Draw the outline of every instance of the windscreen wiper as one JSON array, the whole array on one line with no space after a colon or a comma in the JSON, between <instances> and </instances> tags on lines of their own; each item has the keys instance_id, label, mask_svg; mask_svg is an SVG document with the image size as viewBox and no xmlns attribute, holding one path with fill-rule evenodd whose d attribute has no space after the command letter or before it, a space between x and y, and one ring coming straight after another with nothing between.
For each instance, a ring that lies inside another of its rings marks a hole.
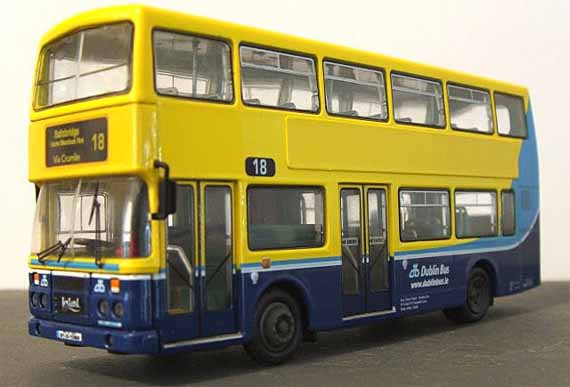
<instances>
[{"instance_id":1,"label":"windscreen wiper","mask_svg":"<svg viewBox=\"0 0 570 387\"><path fill-rule=\"evenodd\" d=\"M88 224L91 225L94 214L95 216L95 240L94 249L95 263L98 267L102 266L101 262L100 241L100 204L98 200L99 188L100 181L97 180L93 199L89 219Z\"/></svg>"},{"instance_id":2,"label":"windscreen wiper","mask_svg":"<svg viewBox=\"0 0 570 387\"><path fill-rule=\"evenodd\" d=\"M61 242L59 239L56 243L41 251L37 254L39 262L45 262L50 255L54 254L59 251L57 262L58 261L59 263L65 252L70 243L72 238L70 236L65 242Z\"/></svg>"}]
</instances>

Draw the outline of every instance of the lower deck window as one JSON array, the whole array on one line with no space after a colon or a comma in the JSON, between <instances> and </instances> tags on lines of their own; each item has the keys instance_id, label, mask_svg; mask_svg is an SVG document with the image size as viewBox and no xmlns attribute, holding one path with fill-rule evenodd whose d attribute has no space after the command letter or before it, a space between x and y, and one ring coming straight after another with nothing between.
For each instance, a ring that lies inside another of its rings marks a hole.
<instances>
[{"instance_id":1,"label":"lower deck window","mask_svg":"<svg viewBox=\"0 0 570 387\"><path fill-rule=\"evenodd\" d=\"M412 241L442 239L446 239L450 237L450 224L449 193L445 191L425 190L402 190L400 193L400 232L402 241Z\"/></svg>"},{"instance_id":2,"label":"lower deck window","mask_svg":"<svg viewBox=\"0 0 570 387\"><path fill-rule=\"evenodd\" d=\"M324 194L322 189L317 187L253 187L248 190L248 222L249 246L251 250L317 247L324 245Z\"/></svg>"},{"instance_id":3,"label":"lower deck window","mask_svg":"<svg viewBox=\"0 0 570 387\"><path fill-rule=\"evenodd\" d=\"M493 236L497 234L497 213L496 192L456 191L455 196L456 228L456 233L457 237L474 237Z\"/></svg>"}]
</instances>

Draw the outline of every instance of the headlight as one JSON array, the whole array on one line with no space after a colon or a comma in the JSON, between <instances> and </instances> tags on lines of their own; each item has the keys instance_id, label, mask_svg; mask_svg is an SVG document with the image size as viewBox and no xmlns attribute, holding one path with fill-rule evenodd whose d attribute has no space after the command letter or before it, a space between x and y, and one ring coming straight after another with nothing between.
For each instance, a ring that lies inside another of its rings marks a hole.
<instances>
[{"instance_id":1,"label":"headlight","mask_svg":"<svg viewBox=\"0 0 570 387\"><path fill-rule=\"evenodd\" d=\"M40 297L39 293L35 293L35 292L31 294L31 305L35 308L37 308L39 305L40 301Z\"/></svg>"},{"instance_id":2,"label":"headlight","mask_svg":"<svg viewBox=\"0 0 570 387\"><path fill-rule=\"evenodd\" d=\"M115 316L116 317L120 319L123 317L124 313L124 308L122 303L121 302L117 302L113 304L113 313Z\"/></svg>"},{"instance_id":3,"label":"headlight","mask_svg":"<svg viewBox=\"0 0 570 387\"><path fill-rule=\"evenodd\" d=\"M98 310L101 315L106 316L108 315L109 311L109 303L105 300L100 300L98 304Z\"/></svg>"},{"instance_id":4,"label":"headlight","mask_svg":"<svg viewBox=\"0 0 570 387\"><path fill-rule=\"evenodd\" d=\"M49 299L48 294L44 293L43 292L40 296L39 303L40 307L43 308L47 308L47 307L49 303Z\"/></svg>"}]
</instances>

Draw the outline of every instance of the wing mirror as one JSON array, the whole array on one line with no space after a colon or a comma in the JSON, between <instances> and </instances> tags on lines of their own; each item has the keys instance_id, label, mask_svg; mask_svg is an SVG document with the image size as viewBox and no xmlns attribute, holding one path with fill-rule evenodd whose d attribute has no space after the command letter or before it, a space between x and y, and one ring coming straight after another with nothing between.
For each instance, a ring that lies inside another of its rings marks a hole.
<instances>
[{"instance_id":1,"label":"wing mirror","mask_svg":"<svg viewBox=\"0 0 570 387\"><path fill-rule=\"evenodd\" d=\"M152 218L156 220L164 220L171 214L176 212L177 185L174 181L170 179L170 170L168 164L157 160L154 160L154 168L164 170L164 177L160 179L159 186L159 207L158 212L152 215Z\"/></svg>"}]
</instances>

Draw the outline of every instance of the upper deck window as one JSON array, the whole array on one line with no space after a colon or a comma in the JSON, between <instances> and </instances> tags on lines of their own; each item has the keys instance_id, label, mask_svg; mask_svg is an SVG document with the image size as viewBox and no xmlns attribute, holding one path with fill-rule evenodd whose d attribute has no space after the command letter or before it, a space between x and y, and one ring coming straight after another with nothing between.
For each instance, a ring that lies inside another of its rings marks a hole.
<instances>
[{"instance_id":1,"label":"upper deck window","mask_svg":"<svg viewBox=\"0 0 570 387\"><path fill-rule=\"evenodd\" d=\"M524 102L521 97L499 93L494 93L499 134L514 137L527 138L527 129L525 112L524 107Z\"/></svg>"},{"instance_id":2,"label":"upper deck window","mask_svg":"<svg viewBox=\"0 0 570 387\"><path fill-rule=\"evenodd\" d=\"M125 91L129 88L130 82L133 26L127 22L118 24L106 25L77 32L57 40L45 46L42 51L40 71L36 85L35 96L35 107L40 108L81 99Z\"/></svg>"},{"instance_id":3,"label":"upper deck window","mask_svg":"<svg viewBox=\"0 0 570 387\"><path fill-rule=\"evenodd\" d=\"M331 114L356 117L367 118L377 120L387 120L387 115L386 93L384 79L384 75L382 71L375 70L335 63L325 62L324 64L327 111Z\"/></svg>"},{"instance_id":4,"label":"upper deck window","mask_svg":"<svg viewBox=\"0 0 570 387\"><path fill-rule=\"evenodd\" d=\"M242 97L245 104L250 105L258 105L293 110L316 112L319 108L319 101L315 65L314 60L310 58L257 48L243 46L240 48Z\"/></svg>"},{"instance_id":5,"label":"upper deck window","mask_svg":"<svg viewBox=\"0 0 570 387\"><path fill-rule=\"evenodd\" d=\"M226 42L190 35L159 30L154 32L153 39L155 66L155 83L157 94L218 101L233 101L233 93L230 54L230 47Z\"/></svg>"},{"instance_id":6,"label":"upper deck window","mask_svg":"<svg viewBox=\"0 0 570 387\"><path fill-rule=\"evenodd\" d=\"M481 90L460 86L452 85L448 85L448 93L451 124L452 129L476 132L489 133L493 133L493 121L491 109L490 96L488 92Z\"/></svg>"},{"instance_id":7,"label":"upper deck window","mask_svg":"<svg viewBox=\"0 0 570 387\"><path fill-rule=\"evenodd\" d=\"M405 75L395 74L391 74L394 112L396 122L422 125L441 128L445 127L445 114L441 83L434 81Z\"/></svg>"}]
</instances>

